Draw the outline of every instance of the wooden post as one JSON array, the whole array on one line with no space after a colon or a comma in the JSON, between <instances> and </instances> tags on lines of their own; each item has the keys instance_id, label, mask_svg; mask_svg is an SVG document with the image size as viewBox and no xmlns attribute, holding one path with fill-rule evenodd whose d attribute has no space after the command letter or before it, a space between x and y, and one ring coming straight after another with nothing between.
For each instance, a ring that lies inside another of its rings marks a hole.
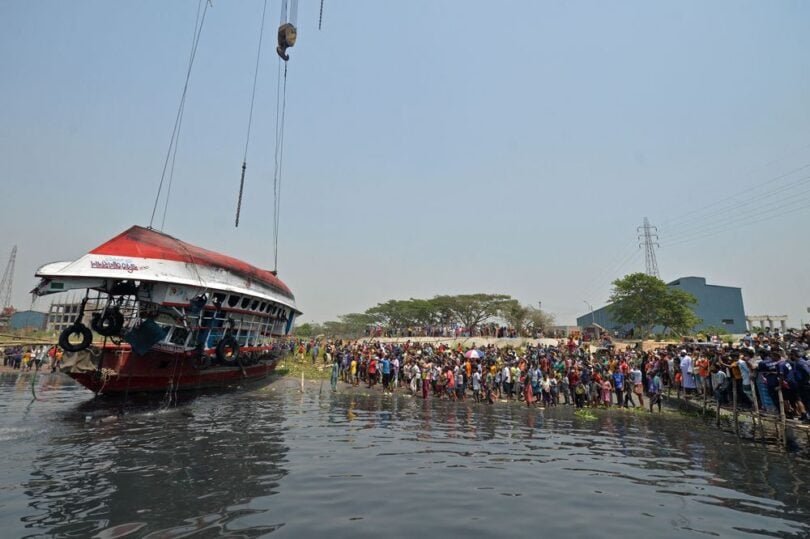
<instances>
[{"instance_id":1,"label":"wooden post","mask_svg":"<svg viewBox=\"0 0 810 539\"><path fill-rule=\"evenodd\" d=\"M780 378L778 388L778 395L780 416L778 422L781 428L781 440L780 447L784 449L788 448L787 447L786 426L786 418L784 400L782 392L781 381L781 376Z\"/></svg>"},{"instance_id":2,"label":"wooden post","mask_svg":"<svg viewBox=\"0 0 810 539\"><path fill-rule=\"evenodd\" d=\"M667 400L669 400L671 396L671 389L672 385L674 382L674 372L671 376L668 366L668 362L667 364L667 376L668 380L667 387L667 395L666 393Z\"/></svg>"},{"instance_id":3,"label":"wooden post","mask_svg":"<svg viewBox=\"0 0 810 539\"><path fill-rule=\"evenodd\" d=\"M716 413L716 426L719 427L720 423L720 413L721 407L720 400L720 396L719 392L715 390L714 393L716 400L717 404Z\"/></svg>"},{"instance_id":4,"label":"wooden post","mask_svg":"<svg viewBox=\"0 0 810 539\"><path fill-rule=\"evenodd\" d=\"M733 419L735 431L736 434L739 438L740 431L739 431L738 408L738 391L737 387L736 380L732 378L733 386Z\"/></svg>"},{"instance_id":5,"label":"wooden post","mask_svg":"<svg viewBox=\"0 0 810 539\"><path fill-rule=\"evenodd\" d=\"M707 400L708 392L708 380L704 380L701 378L702 383L701 385L703 392L703 398L702 413L705 418L705 414L706 415L708 399Z\"/></svg>"},{"instance_id":6,"label":"wooden post","mask_svg":"<svg viewBox=\"0 0 810 539\"><path fill-rule=\"evenodd\" d=\"M759 425L763 443L765 437L764 426L762 423L762 418L759 406L758 405L758 390L757 381L759 374L755 371L752 378L752 397L755 416L753 426L753 431L754 439L756 439L756 435L757 425Z\"/></svg>"}]
</instances>

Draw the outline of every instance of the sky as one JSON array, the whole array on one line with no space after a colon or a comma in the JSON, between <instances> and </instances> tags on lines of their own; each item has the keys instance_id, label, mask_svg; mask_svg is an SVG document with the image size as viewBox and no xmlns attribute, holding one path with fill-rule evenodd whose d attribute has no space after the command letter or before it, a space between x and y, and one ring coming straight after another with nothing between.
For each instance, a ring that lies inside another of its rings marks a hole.
<instances>
[{"instance_id":1,"label":"sky","mask_svg":"<svg viewBox=\"0 0 810 539\"><path fill-rule=\"evenodd\" d=\"M324 321L392 299L476 292L504 293L549 311L564 325L608 300L611 280L645 268L636 232L646 216L658 229L657 263L664 281L696 274L715 284L741 287L747 314L788 314L791 326L810 319L810 289L810 54L810 3L802 1L507 1L437 0L324 2L323 27L318 31L319 0L300 0L297 44L290 50L279 238L279 276L292 288L305 321ZM148 225L183 86L198 0L145 0L138 2L0 0L0 268L14 245L19 246L12 298L17 309L31 308L35 268L50 261L74 259L134 224ZM164 232L269 269L273 266L273 185L278 59L273 50L281 0L268 3L240 227L233 225L248 119L263 0L214 0L206 15L190 80ZM46 310L51 299L41 297L32 308Z\"/></svg>"}]
</instances>

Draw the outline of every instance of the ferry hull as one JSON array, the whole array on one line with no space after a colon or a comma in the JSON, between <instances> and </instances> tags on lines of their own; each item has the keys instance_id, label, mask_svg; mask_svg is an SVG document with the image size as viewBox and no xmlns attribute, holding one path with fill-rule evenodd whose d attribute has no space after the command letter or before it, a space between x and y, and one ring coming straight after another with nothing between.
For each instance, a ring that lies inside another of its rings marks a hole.
<instances>
[{"instance_id":1,"label":"ferry hull","mask_svg":"<svg viewBox=\"0 0 810 539\"><path fill-rule=\"evenodd\" d=\"M198 368L196 358L187 354L152 350L143 356L138 356L128 349L105 349L102 353L101 369L90 353L62 369L65 374L93 392L106 395L117 395L234 387L256 382L268 378L277 366L278 358L272 356L268 351L248 352L242 365Z\"/></svg>"}]
</instances>

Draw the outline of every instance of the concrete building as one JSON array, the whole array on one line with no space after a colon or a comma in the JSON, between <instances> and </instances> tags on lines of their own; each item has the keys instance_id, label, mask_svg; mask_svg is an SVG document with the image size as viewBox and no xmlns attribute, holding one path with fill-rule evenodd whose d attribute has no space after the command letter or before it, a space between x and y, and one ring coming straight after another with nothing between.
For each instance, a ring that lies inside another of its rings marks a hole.
<instances>
[{"instance_id":1,"label":"concrete building","mask_svg":"<svg viewBox=\"0 0 810 539\"><path fill-rule=\"evenodd\" d=\"M62 302L60 303L52 303L49 310L47 324L47 331L60 332L67 327L72 325L79 312L81 306L81 302ZM82 322L89 327L90 321L90 313L94 308L94 304L88 303L86 307L84 316Z\"/></svg>"},{"instance_id":2,"label":"concrete building","mask_svg":"<svg viewBox=\"0 0 810 539\"><path fill-rule=\"evenodd\" d=\"M42 330L46 329L48 317L47 313L29 310L27 311L19 311L11 315L9 323L10 329L15 330L31 329L38 330Z\"/></svg>"},{"instance_id":3,"label":"concrete building","mask_svg":"<svg viewBox=\"0 0 810 539\"><path fill-rule=\"evenodd\" d=\"M745 317L748 325L748 330L754 332L759 330L763 331L767 329L775 329L775 322L778 322L782 333L785 333L787 329L787 315L754 315Z\"/></svg>"},{"instance_id":4,"label":"concrete building","mask_svg":"<svg viewBox=\"0 0 810 539\"><path fill-rule=\"evenodd\" d=\"M690 276L678 279L667 284L671 288L685 291L695 296L697 300L694 310L695 315L703 321L694 329L699 330L711 327L725 328L729 333L736 334L744 333L747 328L741 291L740 287L731 287L707 284L705 278ZM609 309L609 305L577 317L577 325L584 327L595 323L611 331L627 332L632 329L632 325L622 325L613 320ZM663 327L656 330L661 331Z\"/></svg>"}]
</instances>

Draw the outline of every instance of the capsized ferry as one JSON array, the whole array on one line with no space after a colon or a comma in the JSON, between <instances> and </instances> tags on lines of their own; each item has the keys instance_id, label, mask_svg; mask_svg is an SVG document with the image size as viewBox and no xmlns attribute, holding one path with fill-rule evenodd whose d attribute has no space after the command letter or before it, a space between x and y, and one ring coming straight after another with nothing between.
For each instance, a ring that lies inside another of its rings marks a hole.
<instances>
[{"instance_id":1,"label":"capsized ferry","mask_svg":"<svg viewBox=\"0 0 810 539\"><path fill-rule=\"evenodd\" d=\"M153 229L134 226L74 261L50 263L38 269L35 275L42 280L32 292L40 296L84 289L85 295L75 319L59 336L59 344L66 352L62 371L90 390L107 395L146 392L174 391L237 385L267 377L275 368L280 355L279 344L291 330L298 312L292 291L273 272L257 268L242 261L192 245Z\"/></svg>"}]
</instances>

